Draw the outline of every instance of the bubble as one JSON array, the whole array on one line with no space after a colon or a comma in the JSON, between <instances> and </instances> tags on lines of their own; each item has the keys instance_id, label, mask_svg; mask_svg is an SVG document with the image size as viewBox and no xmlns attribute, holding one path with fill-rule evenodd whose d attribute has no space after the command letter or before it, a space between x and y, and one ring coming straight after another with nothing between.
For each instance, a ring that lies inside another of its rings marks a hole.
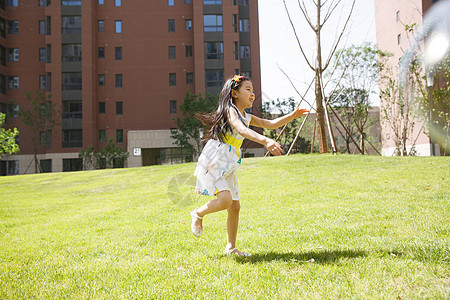
<instances>
[{"instance_id":1,"label":"bubble","mask_svg":"<svg viewBox=\"0 0 450 300\"><path fill-rule=\"evenodd\" d=\"M428 10L423 19L423 24L415 30L410 27L405 28L414 34L410 47L400 62L400 71L399 76L400 90L403 94L406 104L411 106L415 117L419 124L423 124L423 129L429 136L432 143L439 145L442 155L442 151L448 155L450 151L450 139L449 135L450 117L450 87L449 83L450 69L450 0L442 0L437 2Z\"/></svg>"}]
</instances>

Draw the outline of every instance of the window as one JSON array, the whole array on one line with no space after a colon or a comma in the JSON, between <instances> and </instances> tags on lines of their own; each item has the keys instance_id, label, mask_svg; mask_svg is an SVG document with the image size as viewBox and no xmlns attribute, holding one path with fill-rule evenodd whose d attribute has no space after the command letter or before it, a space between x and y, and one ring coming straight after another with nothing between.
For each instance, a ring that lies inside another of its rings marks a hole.
<instances>
[{"instance_id":1,"label":"window","mask_svg":"<svg viewBox=\"0 0 450 300\"><path fill-rule=\"evenodd\" d=\"M123 84L123 78L122 74L116 74L115 77L115 87L118 88L122 88Z\"/></svg>"},{"instance_id":2,"label":"window","mask_svg":"<svg viewBox=\"0 0 450 300\"><path fill-rule=\"evenodd\" d=\"M77 171L81 171L82 169L82 159L63 159L63 172Z\"/></svg>"},{"instance_id":3,"label":"window","mask_svg":"<svg viewBox=\"0 0 450 300\"><path fill-rule=\"evenodd\" d=\"M105 86L105 75L103 74L99 74L98 77L98 86Z\"/></svg>"},{"instance_id":4,"label":"window","mask_svg":"<svg viewBox=\"0 0 450 300\"><path fill-rule=\"evenodd\" d=\"M41 146L46 146L47 149L49 149L51 148L52 140L52 130L47 130L45 131L40 131L40 138L39 142Z\"/></svg>"},{"instance_id":5,"label":"window","mask_svg":"<svg viewBox=\"0 0 450 300\"><path fill-rule=\"evenodd\" d=\"M222 0L203 0L203 4L208 5L220 5L222 4Z\"/></svg>"},{"instance_id":6,"label":"window","mask_svg":"<svg viewBox=\"0 0 450 300\"><path fill-rule=\"evenodd\" d=\"M46 16L46 35L51 35L51 18L50 16Z\"/></svg>"},{"instance_id":7,"label":"window","mask_svg":"<svg viewBox=\"0 0 450 300\"><path fill-rule=\"evenodd\" d=\"M169 73L169 86L176 86L176 73Z\"/></svg>"},{"instance_id":8,"label":"window","mask_svg":"<svg viewBox=\"0 0 450 300\"><path fill-rule=\"evenodd\" d=\"M46 77L46 90L47 92L51 92L52 86L52 74L51 72L47 72L46 75L47 79Z\"/></svg>"},{"instance_id":9,"label":"window","mask_svg":"<svg viewBox=\"0 0 450 300\"><path fill-rule=\"evenodd\" d=\"M105 26L104 25L104 21L102 20L98 20L98 32L102 32L106 31L104 30Z\"/></svg>"},{"instance_id":10,"label":"window","mask_svg":"<svg viewBox=\"0 0 450 300\"><path fill-rule=\"evenodd\" d=\"M82 45L80 44L63 44L62 47L62 62L81 62L82 60Z\"/></svg>"},{"instance_id":11,"label":"window","mask_svg":"<svg viewBox=\"0 0 450 300\"><path fill-rule=\"evenodd\" d=\"M239 5L242 6L248 6L249 4L249 0L239 0Z\"/></svg>"},{"instance_id":12,"label":"window","mask_svg":"<svg viewBox=\"0 0 450 300\"><path fill-rule=\"evenodd\" d=\"M39 6L42 7L49 7L51 4L51 0L39 0Z\"/></svg>"},{"instance_id":13,"label":"window","mask_svg":"<svg viewBox=\"0 0 450 300\"><path fill-rule=\"evenodd\" d=\"M222 59L223 57L223 42L205 42L205 53L206 59Z\"/></svg>"},{"instance_id":14,"label":"window","mask_svg":"<svg viewBox=\"0 0 450 300\"><path fill-rule=\"evenodd\" d=\"M120 7L121 5L121 0L115 0L115 5L116 7Z\"/></svg>"},{"instance_id":15,"label":"window","mask_svg":"<svg viewBox=\"0 0 450 300\"><path fill-rule=\"evenodd\" d=\"M397 39L398 46L399 45L401 44L401 34L398 34Z\"/></svg>"},{"instance_id":16,"label":"window","mask_svg":"<svg viewBox=\"0 0 450 300\"><path fill-rule=\"evenodd\" d=\"M51 55L52 53L51 48L51 44L46 44L46 52L45 50L46 57L46 61L47 63L51 63Z\"/></svg>"},{"instance_id":17,"label":"window","mask_svg":"<svg viewBox=\"0 0 450 300\"><path fill-rule=\"evenodd\" d=\"M396 22L399 22L400 20L400 11L397 11L396 14Z\"/></svg>"},{"instance_id":18,"label":"window","mask_svg":"<svg viewBox=\"0 0 450 300\"><path fill-rule=\"evenodd\" d=\"M19 21L15 21L16 20L12 21L7 21L7 30L8 34L18 34L19 28Z\"/></svg>"},{"instance_id":19,"label":"window","mask_svg":"<svg viewBox=\"0 0 450 300\"><path fill-rule=\"evenodd\" d=\"M98 5L104 5L104 0L98 0Z\"/></svg>"},{"instance_id":20,"label":"window","mask_svg":"<svg viewBox=\"0 0 450 300\"><path fill-rule=\"evenodd\" d=\"M192 29L192 20L188 19L189 20L185 20L185 30L187 31L191 31Z\"/></svg>"},{"instance_id":21,"label":"window","mask_svg":"<svg viewBox=\"0 0 450 300\"><path fill-rule=\"evenodd\" d=\"M240 57L243 58L250 58L250 46L248 45L241 45L240 49L241 55Z\"/></svg>"},{"instance_id":22,"label":"window","mask_svg":"<svg viewBox=\"0 0 450 300\"><path fill-rule=\"evenodd\" d=\"M186 73L186 84L193 84L194 80L194 78L193 73L188 73L190 72Z\"/></svg>"},{"instance_id":23,"label":"window","mask_svg":"<svg viewBox=\"0 0 450 300\"><path fill-rule=\"evenodd\" d=\"M122 47L115 47L115 59L118 60L122 60Z\"/></svg>"},{"instance_id":24,"label":"window","mask_svg":"<svg viewBox=\"0 0 450 300\"><path fill-rule=\"evenodd\" d=\"M115 23L115 33L122 33L122 21L120 20L116 20Z\"/></svg>"},{"instance_id":25,"label":"window","mask_svg":"<svg viewBox=\"0 0 450 300\"><path fill-rule=\"evenodd\" d=\"M222 19L222 15L204 15L204 32L219 32L223 31Z\"/></svg>"},{"instance_id":26,"label":"window","mask_svg":"<svg viewBox=\"0 0 450 300\"><path fill-rule=\"evenodd\" d=\"M20 108L18 104L8 104L8 116L15 118L19 117L19 112Z\"/></svg>"},{"instance_id":27,"label":"window","mask_svg":"<svg viewBox=\"0 0 450 300\"><path fill-rule=\"evenodd\" d=\"M2 94L6 94L6 86L7 88L6 81L6 76L2 74L0 74L0 93Z\"/></svg>"},{"instance_id":28,"label":"window","mask_svg":"<svg viewBox=\"0 0 450 300\"><path fill-rule=\"evenodd\" d=\"M222 86L224 82L224 70L205 70L205 83L206 87L222 87Z\"/></svg>"},{"instance_id":29,"label":"window","mask_svg":"<svg viewBox=\"0 0 450 300\"><path fill-rule=\"evenodd\" d=\"M117 103L116 101L116 115L123 115L123 103L122 101L118 101Z\"/></svg>"},{"instance_id":30,"label":"window","mask_svg":"<svg viewBox=\"0 0 450 300\"><path fill-rule=\"evenodd\" d=\"M232 17L232 24L233 32L236 32L234 33L238 32L238 18L237 14L233 14Z\"/></svg>"},{"instance_id":31,"label":"window","mask_svg":"<svg viewBox=\"0 0 450 300\"><path fill-rule=\"evenodd\" d=\"M11 62L18 62L19 60L19 49L17 48L9 48L8 51L8 61Z\"/></svg>"},{"instance_id":32,"label":"window","mask_svg":"<svg viewBox=\"0 0 450 300\"><path fill-rule=\"evenodd\" d=\"M176 47L174 46L169 46L168 49L168 53L169 59L176 59Z\"/></svg>"},{"instance_id":33,"label":"window","mask_svg":"<svg viewBox=\"0 0 450 300\"><path fill-rule=\"evenodd\" d=\"M39 23L39 34L45 35L46 33L46 22L42 20L40 20Z\"/></svg>"},{"instance_id":34,"label":"window","mask_svg":"<svg viewBox=\"0 0 450 300\"><path fill-rule=\"evenodd\" d=\"M237 0L233 0L232 2L235 7L237 4Z\"/></svg>"},{"instance_id":35,"label":"window","mask_svg":"<svg viewBox=\"0 0 450 300\"><path fill-rule=\"evenodd\" d=\"M18 0L8 0L7 2L7 6L10 7L18 7Z\"/></svg>"},{"instance_id":36,"label":"window","mask_svg":"<svg viewBox=\"0 0 450 300\"><path fill-rule=\"evenodd\" d=\"M173 19L169 19L168 22L168 32L175 32L175 20Z\"/></svg>"},{"instance_id":37,"label":"window","mask_svg":"<svg viewBox=\"0 0 450 300\"><path fill-rule=\"evenodd\" d=\"M62 19L62 33L65 34L80 34L81 32L81 16L63 16Z\"/></svg>"},{"instance_id":38,"label":"window","mask_svg":"<svg viewBox=\"0 0 450 300\"><path fill-rule=\"evenodd\" d=\"M61 2L62 6L81 6L81 0L62 0Z\"/></svg>"},{"instance_id":39,"label":"window","mask_svg":"<svg viewBox=\"0 0 450 300\"><path fill-rule=\"evenodd\" d=\"M186 46L185 51L186 49L186 57L192 57L193 55L193 50L192 46Z\"/></svg>"},{"instance_id":40,"label":"window","mask_svg":"<svg viewBox=\"0 0 450 300\"><path fill-rule=\"evenodd\" d=\"M13 161L8 161L8 174L11 175L18 175L19 173L19 161L15 160Z\"/></svg>"},{"instance_id":41,"label":"window","mask_svg":"<svg viewBox=\"0 0 450 300\"><path fill-rule=\"evenodd\" d=\"M7 54L6 48L5 47L0 45L0 64L4 66L6 66Z\"/></svg>"},{"instance_id":42,"label":"window","mask_svg":"<svg viewBox=\"0 0 450 300\"><path fill-rule=\"evenodd\" d=\"M40 160L40 166L43 173L51 173L52 171L52 159L42 159L44 160Z\"/></svg>"},{"instance_id":43,"label":"window","mask_svg":"<svg viewBox=\"0 0 450 300\"><path fill-rule=\"evenodd\" d=\"M234 60L239 60L239 42L235 41L234 43L233 41L233 54Z\"/></svg>"},{"instance_id":44,"label":"window","mask_svg":"<svg viewBox=\"0 0 450 300\"><path fill-rule=\"evenodd\" d=\"M82 147L82 131L83 130L79 129L72 130L74 129L70 130L63 130L63 137L62 146L63 148L67 148Z\"/></svg>"},{"instance_id":45,"label":"window","mask_svg":"<svg viewBox=\"0 0 450 300\"><path fill-rule=\"evenodd\" d=\"M234 72L235 75L239 75L240 73L239 69L235 69Z\"/></svg>"},{"instance_id":46,"label":"window","mask_svg":"<svg viewBox=\"0 0 450 300\"><path fill-rule=\"evenodd\" d=\"M105 57L105 48L103 47L98 47L98 59L104 59Z\"/></svg>"},{"instance_id":47,"label":"window","mask_svg":"<svg viewBox=\"0 0 450 300\"><path fill-rule=\"evenodd\" d=\"M99 130L99 142L105 142L106 140L106 130Z\"/></svg>"},{"instance_id":48,"label":"window","mask_svg":"<svg viewBox=\"0 0 450 300\"><path fill-rule=\"evenodd\" d=\"M6 37L6 22L4 18L0 17L0 34L2 37Z\"/></svg>"},{"instance_id":49,"label":"window","mask_svg":"<svg viewBox=\"0 0 450 300\"><path fill-rule=\"evenodd\" d=\"M241 75L245 77L246 78L250 78L251 80L251 72L241 72Z\"/></svg>"},{"instance_id":50,"label":"window","mask_svg":"<svg viewBox=\"0 0 450 300\"><path fill-rule=\"evenodd\" d=\"M82 101L63 101L63 109L62 118L65 119L82 119Z\"/></svg>"},{"instance_id":51,"label":"window","mask_svg":"<svg viewBox=\"0 0 450 300\"><path fill-rule=\"evenodd\" d=\"M191 4L191 0L185 0L184 3L187 4Z\"/></svg>"},{"instance_id":52,"label":"window","mask_svg":"<svg viewBox=\"0 0 450 300\"><path fill-rule=\"evenodd\" d=\"M240 19L239 22L240 28L240 32L249 32L250 30L250 24L249 19Z\"/></svg>"},{"instance_id":53,"label":"window","mask_svg":"<svg viewBox=\"0 0 450 300\"><path fill-rule=\"evenodd\" d=\"M6 1L4 0L0 0L0 8L5 11L6 9ZM2 174L0 174L0 175L4 175Z\"/></svg>"},{"instance_id":54,"label":"window","mask_svg":"<svg viewBox=\"0 0 450 300\"><path fill-rule=\"evenodd\" d=\"M168 6L174 6L175 5L174 0L168 0Z\"/></svg>"},{"instance_id":55,"label":"window","mask_svg":"<svg viewBox=\"0 0 450 300\"><path fill-rule=\"evenodd\" d=\"M39 61L45 62L46 60L46 49L44 48L39 48Z\"/></svg>"},{"instance_id":56,"label":"window","mask_svg":"<svg viewBox=\"0 0 450 300\"><path fill-rule=\"evenodd\" d=\"M177 112L177 101L175 100L170 100L170 114L176 114Z\"/></svg>"},{"instance_id":57,"label":"window","mask_svg":"<svg viewBox=\"0 0 450 300\"><path fill-rule=\"evenodd\" d=\"M116 132L116 142L119 143L123 143L123 130L121 129L117 129Z\"/></svg>"},{"instance_id":58,"label":"window","mask_svg":"<svg viewBox=\"0 0 450 300\"><path fill-rule=\"evenodd\" d=\"M99 114L104 114L106 111L106 106L105 104L107 103L103 102L99 102Z\"/></svg>"},{"instance_id":59,"label":"window","mask_svg":"<svg viewBox=\"0 0 450 300\"><path fill-rule=\"evenodd\" d=\"M46 89L46 75L40 75L39 78L39 89L44 90Z\"/></svg>"},{"instance_id":60,"label":"window","mask_svg":"<svg viewBox=\"0 0 450 300\"><path fill-rule=\"evenodd\" d=\"M81 90L82 88L82 73L80 72L65 72L67 73L62 73L62 89L63 91L68 90Z\"/></svg>"},{"instance_id":61,"label":"window","mask_svg":"<svg viewBox=\"0 0 450 300\"><path fill-rule=\"evenodd\" d=\"M8 76L8 88L11 90L18 90L19 88L19 76Z\"/></svg>"}]
</instances>

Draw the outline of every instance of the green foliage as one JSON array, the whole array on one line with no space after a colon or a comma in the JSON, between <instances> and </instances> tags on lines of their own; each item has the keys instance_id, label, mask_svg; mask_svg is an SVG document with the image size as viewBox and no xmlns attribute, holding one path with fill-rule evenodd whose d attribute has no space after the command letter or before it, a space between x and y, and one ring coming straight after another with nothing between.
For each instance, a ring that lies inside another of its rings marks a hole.
<instances>
[{"instance_id":1,"label":"green foliage","mask_svg":"<svg viewBox=\"0 0 450 300\"><path fill-rule=\"evenodd\" d=\"M180 107L183 117L176 119L177 125L177 130L172 132L171 138L175 139L175 144L194 154L194 155L200 153L202 148L201 135L202 134L201 130L207 130L197 117L196 119L195 113L205 114L206 113L210 113L216 109L218 101L218 97L213 97L207 93L205 96L192 94L189 90L185 95L184 100Z\"/></svg>"},{"instance_id":2,"label":"green foliage","mask_svg":"<svg viewBox=\"0 0 450 300\"><path fill-rule=\"evenodd\" d=\"M125 161L128 157L129 153L123 150L119 145L117 148L112 138L110 138L105 148L100 149L98 152L92 145L87 147L86 150L80 149L78 157L83 160L83 169L86 170L95 169L118 168L123 168Z\"/></svg>"},{"instance_id":3,"label":"green foliage","mask_svg":"<svg viewBox=\"0 0 450 300\"><path fill-rule=\"evenodd\" d=\"M17 128L12 129L14 130L4 128L5 116L5 114L1 113L0 114L0 159L1 159L6 156L14 154L19 152L19 147L16 143L15 141L15 137L19 135Z\"/></svg>"},{"instance_id":4,"label":"green foliage","mask_svg":"<svg viewBox=\"0 0 450 300\"><path fill-rule=\"evenodd\" d=\"M364 142L369 136L368 134L370 127L376 124L377 120L373 118L369 118L370 97L378 87L378 77L379 65L377 59L377 54L384 54L377 50L376 45L369 43L365 43L360 46L353 45L347 48L339 50L335 53L334 60L335 69L327 74L336 85L336 91L330 95L330 104L336 107L342 121L350 134L338 126L337 128L345 143L345 148L340 148L350 153L351 136L361 144L361 149L364 154Z\"/></svg>"},{"instance_id":5,"label":"green foliage","mask_svg":"<svg viewBox=\"0 0 450 300\"><path fill-rule=\"evenodd\" d=\"M251 259L223 256L226 240L227 211L212 214L204 218L204 232L202 238L195 238L190 231L190 211L212 198L199 196L186 207L170 200L169 183L181 174L193 174L195 163L151 167L0 177L0 258L0 299L400 299L448 299L450 279L450 226L449 221L450 199L450 161L444 157L393 157L333 155L293 155L288 157L254 158L244 159L238 173L241 203L237 248L252 253Z\"/></svg>"},{"instance_id":6,"label":"green foliage","mask_svg":"<svg viewBox=\"0 0 450 300\"><path fill-rule=\"evenodd\" d=\"M264 102L259 108L264 119L272 119L274 114L280 117L290 113L296 109L297 105L294 99L292 98L280 100L279 98L270 102ZM278 141L282 148L284 153L287 153L293 142L303 119L304 118L298 118L288 123L283 133ZM293 148L291 153L310 153L311 141L299 136ZM279 134L279 130L263 129L263 133L265 136L275 140Z\"/></svg>"},{"instance_id":7,"label":"green foliage","mask_svg":"<svg viewBox=\"0 0 450 300\"><path fill-rule=\"evenodd\" d=\"M33 94L29 92L25 93L27 104L19 106L19 116L24 124L28 127L31 134L31 139L33 147L35 173L42 171L37 159L37 154L39 150L39 142L40 132L43 131L52 130L54 126L59 124L58 120L60 119L60 112L55 106L51 100L51 96L50 94L45 97L43 93L39 92ZM12 105L13 101L11 101Z\"/></svg>"}]
</instances>

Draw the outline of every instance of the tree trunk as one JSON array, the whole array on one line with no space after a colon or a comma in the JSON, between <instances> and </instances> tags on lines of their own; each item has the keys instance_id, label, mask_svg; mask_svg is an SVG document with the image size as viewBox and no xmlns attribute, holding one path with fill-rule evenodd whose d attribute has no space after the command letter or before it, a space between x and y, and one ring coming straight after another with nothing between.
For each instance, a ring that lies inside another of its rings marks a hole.
<instances>
[{"instance_id":1,"label":"tree trunk","mask_svg":"<svg viewBox=\"0 0 450 300\"><path fill-rule=\"evenodd\" d=\"M326 134L324 113L323 100L322 88L321 83L322 64L321 49L321 39L320 35L321 31L321 13L321 0L317 0L317 26L316 24L317 54L315 72L315 86L316 108L316 117L318 125L319 149L319 153L328 153L328 147Z\"/></svg>"}]
</instances>

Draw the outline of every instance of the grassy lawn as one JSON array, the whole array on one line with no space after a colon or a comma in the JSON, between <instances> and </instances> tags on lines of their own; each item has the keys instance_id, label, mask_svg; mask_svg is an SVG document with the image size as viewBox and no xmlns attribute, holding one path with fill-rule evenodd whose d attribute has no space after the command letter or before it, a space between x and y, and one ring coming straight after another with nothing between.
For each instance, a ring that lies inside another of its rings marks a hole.
<instances>
[{"instance_id":1,"label":"grassy lawn","mask_svg":"<svg viewBox=\"0 0 450 300\"><path fill-rule=\"evenodd\" d=\"M0 299L34 298L49 299L74 298L231 299L355 298L360 299L385 298L389 299L450 298L450 159L443 157L392 157L296 155L288 157L257 158L245 159L238 173L241 198L241 214L238 242L239 249L252 253L251 259L223 256L226 239L226 211L205 216L203 237L195 238L190 231L189 211L205 202L209 198L188 192L192 187L195 164L5 177L0 178Z\"/></svg>"}]
</instances>

